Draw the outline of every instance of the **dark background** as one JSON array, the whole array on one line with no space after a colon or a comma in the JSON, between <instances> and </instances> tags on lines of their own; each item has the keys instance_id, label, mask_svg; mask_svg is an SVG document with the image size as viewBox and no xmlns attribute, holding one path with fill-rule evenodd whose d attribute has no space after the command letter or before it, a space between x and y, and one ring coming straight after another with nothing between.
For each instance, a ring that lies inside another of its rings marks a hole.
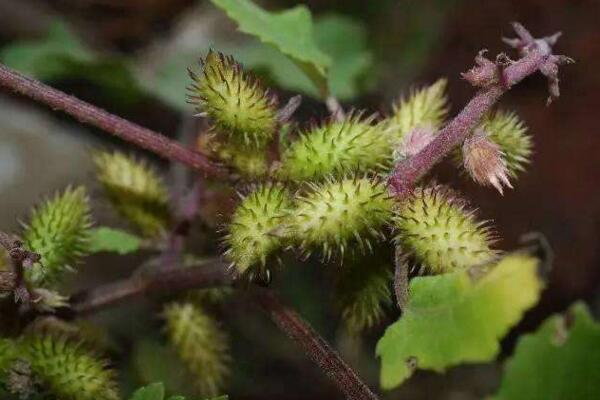
<instances>
[{"instance_id":1,"label":"dark background","mask_svg":"<svg viewBox=\"0 0 600 400\"><path fill-rule=\"evenodd\" d=\"M502 99L502 105L515 111L525 120L534 136L535 150L531 167L504 196L457 178L451 164L442 164L438 169L440 179L461 189L480 207L482 215L495 219L505 250L516 247L520 234L533 231L545 234L555 254L554 267L541 302L504 342L504 355L509 354L517 334L532 329L549 314L563 310L575 299L588 300L597 316L599 308L600 258L600 134L598 114L600 107L600 31L598 24L600 1L521 0L463 1L344 1L317 0L305 2L316 15L331 12L346 14L362 22L368 30L368 41L375 54L373 86L351 103L372 110L389 110L390 101L416 84L428 83L441 76L448 76L452 113L458 112L474 92L458 75L469 68L478 49L488 48L491 54L506 50L499 38L512 35L509 22L520 21L536 35L548 35L560 29L564 33L555 50L572 57L578 62L561 70L561 99L546 108L546 82L540 75L529 78ZM0 93L0 223L12 228L34 202L71 182L90 182L92 170L86 150L98 145L127 147L69 119L6 93ZM54 18L62 17L92 49L143 61L149 49L169 39L181 21L193 13L212 21L219 32L235 29L210 3L181 0L0 0L0 46L7 46L18 40L40 38ZM224 324L232 332L235 361L231 398L297 399L341 397L294 347L271 327L270 322L259 314L249 317L252 307L237 299L223 311ZM335 312L320 271L295 266L277 279L277 283L303 314L355 364L371 385L376 385L378 367L373 355L374 343L382 331L378 328L361 342L347 337L337 329ZM421 372L401 388L385 395L390 398L443 399L475 399L495 391L501 367L493 365L459 367L444 376ZM126 388L143 382L150 373L140 371L133 358L144 352L133 345L141 338L150 344L160 341L160 331L148 339L144 327L157 325L156 318L147 312L153 305L141 304L105 312L97 318L107 323L114 336L117 357ZM131 103L114 101L87 79L62 77L51 84L175 138L183 119L178 111L149 96ZM126 275L139 261L138 257L94 259L84 268L86 275L74 284L82 287ZM327 113L320 103L306 98L297 116L307 119ZM288 7L298 3L291 1L262 2L269 9ZM96 209L110 221L106 205L99 201ZM198 48L198 56L208 47L204 44ZM292 94L281 91L283 99ZM168 168L157 160L157 166Z\"/></svg>"}]
</instances>

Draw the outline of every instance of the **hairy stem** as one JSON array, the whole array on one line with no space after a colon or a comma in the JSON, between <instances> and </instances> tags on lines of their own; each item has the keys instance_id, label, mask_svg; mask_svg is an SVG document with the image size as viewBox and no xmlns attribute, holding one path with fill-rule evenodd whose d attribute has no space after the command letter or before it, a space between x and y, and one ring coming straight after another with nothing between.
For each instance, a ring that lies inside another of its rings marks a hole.
<instances>
[{"instance_id":1,"label":"hairy stem","mask_svg":"<svg viewBox=\"0 0 600 400\"><path fill-rule=\"evenodd\" d=\"M148 150L164 158L179 162L197 170L213 176L226 176L225 172L214 164L204 155L189 149L175 141L169 139L165 136L107 112L90 104L21 74L11 70L0 63L0 85L48 106L55 110L60 110L72 116L81 122L89 124L144 149Z\"/></svg>"},{"instance_id":2,"label":"hairy stem","mask_svg":"<svg viewBox=\"0 0 600 400\"><path fill-rule=\"evenodd\" d=\"M218 259L214 259L194 267L178 268L164 268L154 272L146 274L144 272L136 273L129 278L94 288L74 295L70 304L71 312L77 315L89 314L134 298L150 294L156 294L175 293L187 290L229 285L233 282L233 278L227 271L226 265Z\"/></svg>"},{"instance_id":3,"label":"hairy stem","mask_svg":"<svg viewBox=\"0 0 600 400\"><path fill-rule=\"evenodd\" d=\"M283 304L273 292L265 289L257 289L254 293L255 300L270 317L278 328L294 341L308 356L333 382L345 395L348 400L373 400L378 398L359 377L349 365L344 362L336 351L296 312Z\"/></svg>"},{"instance_id":4,"label":"hairy stem","mask_svg":"<svg viewBox=\"0 0 600 400\"><path fill-rule=\"evenodd\" d=\"M100 311L104 309L144 295L176 293L192 289L207 288L234 284L234 277L229 274L225 264L217 258L197 266L186 268L164 268L146 275L138 273L129 278L111 283L74 295L71 299L70 308L59 312L60 316L72 318ZM333 381L349 400L377 399L376 395L362 382L358 376L340 357L332 348L298 313L282 304L272 291L256 287L251 292L254 299L271 318L280 330L298 344L311 360Z\"/></svg>"},{"instance_id":5,"label":"hairy stem","mask_svg":"<svg viewBox=\"0 0 600 400\"><path fill-rule=\"evenodd\" d=\"M454 119L449 122L436 136L436 138L423 149L412 157L397 164L390 179L390 183L399 198L407 194L418 180L428 173L435 165L443 159L457 146L462 143L479 123L485 115L504 93L512 86L539 69L546 57L541 52L533 51L529 55L510 66L504 72L505 80L504 84L498 83L487 88L480 90Z\"/></svg>"}]
</instances>

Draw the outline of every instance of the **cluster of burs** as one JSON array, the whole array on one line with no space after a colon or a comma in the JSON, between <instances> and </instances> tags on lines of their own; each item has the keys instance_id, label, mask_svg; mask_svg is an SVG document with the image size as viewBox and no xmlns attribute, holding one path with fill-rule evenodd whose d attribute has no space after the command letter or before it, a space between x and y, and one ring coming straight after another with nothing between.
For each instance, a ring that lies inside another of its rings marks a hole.
<instances>
[{"instance_id":1,"label":"cluster of burs","mask_svg":"<svg viewBox=\"0 0 600 400\"><path fill-rule=\"evenodd\" d=\"M210 152L248 183L228 227L226 256L237 273L254 277L267 275L272 262L285 250L292 250L305 257L317 251L326 260L335 259L343 263L350 254L367 253L378 243L392 236L403 253L405 262L425 273L438 274L483 263L497 256L498 251L493 248L494 234L488 223L478 220L475 214L453 189L430 182L417 187L409 197L398 201L391 195L386 182L395 162L411 157L433 140L445 121L449 109L445 93L446 81L441 79L402 98L394 105L392 113L385 118L354 111L343 117L331 118L303 130L292 122L279 122L277 99L232 58L210 51L201 64L201 71L190 72L194 83L190 86L189 99L212 124L210 131L202 141L202 150ZM471 137L455 155L455 163L479 183L496 187L500 191L525 168L531 151L531 139L521 121L512 113L498 111L486 117Z\"/></svg>"}]
</instances>

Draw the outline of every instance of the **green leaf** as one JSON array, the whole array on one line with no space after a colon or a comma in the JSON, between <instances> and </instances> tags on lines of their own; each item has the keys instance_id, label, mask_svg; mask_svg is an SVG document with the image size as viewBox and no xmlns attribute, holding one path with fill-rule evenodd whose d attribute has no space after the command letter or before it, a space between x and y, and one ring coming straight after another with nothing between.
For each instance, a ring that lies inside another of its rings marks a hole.
<instances>
[{"instance_id":1,"label":"green leaf","mask_svg":"<svg viewBox=\"0 0 600 400\"><path fill-rule=\"evenodd\" d=\"M165 392L163 383L154 383L147 386L143 387L139 389L131 396L130 400L163 400Z\"/></svg>"},{"instance_id":2,"label":"green leaf","mask_svg":"<svg viewBox=\"0 0 600 400\"><path fill-rule=\"evenodd\" d=\"M68 78L76 78L89 80L104 89L104 93L114 100L126 103L139 99L143 94L132 72L130 64L123 58L112 56L101 55L90 49L71 31L63 21L55 20L50 26L46 35L36 40L17 41L4 48L0 54L0 59L9 67L32 77L46 81L50 81Z\"/></svg>"},{"instance_id":3,"label":"green leaf","mask_svg":"<svg viewBox=\"0 0 600 400\"><path fill-rule=\"evenodd\" d=\"M576 302L564 315L555 315L546 320L535 333L522 336L519 340L513 357L505 363L505 372L495 400L557 400L564 399L591 400L600 398L600 324L593 320L585 304Z\"/></svg>"},{"instance_id":4,"label":"green leaf","mask_svg":"<svg viewBox=\"0 0 600 400\"><path fill-rule=\"evenodd\" d=\"M331 63L331 58L319 48L314 37L312 18L310 12L306 7L301 5L281 12L273 13L264 10L249 0L212 0L213 3L225 11L229 17L238 23L240 31L256 36L264 43L272 45L291 58L312 80L324 95L327 91L327 84L326 80L327 70Z\"/></svg>"},{"instance_id":5,"label":"green leaf","mask_svg":"<svg viewBox=\"0 0 600 400\"><path fill-rule=\"evenodd\" d=\"M106 252L112 252L120 254L128 254L139 250L142 244L142 239L137 236L125 231L107 227L101 227L93 229L92 228L89 249L91 253Z\"/></svg>"},{"instance_id":6,"label":"green leaf","mask_svg":"<svg viewBox=\"0 0 600 400\"><path fill-rule=\"evenodd\" d=\"M314 27L314 37L319 47L331 57L332 63L328 71L329 86L331 93L341 100L348 100L355 97L368 86L365 78L373 63L373 54L368 48L366 39L367 33L364 25L350 18L340 15L330 14L317 18ZM319 90L297 65L274 48L258 42L253 42L233 53L246 66L255 70L267 72L269 77L279 86L288 90L301 92L314 97L320 97Z\"/></svg>"},{"instance_id":7,"label":"green leaf","mask_svg":"<svg viewBox=\"0 0 600 400\"><path fill-rule=\"evenodd\" d=\"M345 16L331 14L319 18L315 25L315 38L319 47L333 60L328 75L330 91L339 99L344 100L350 99L358 95L365 87L364 81L367 73L372 67L374 57L368 46L367 39L367 31L364 25L357 21Z\"/></svg>"},{"instance_id":8,"label":"green leaf","mask_svg":"<svg viewBox=\"0 0 600 400\"><path fill-rule=\"evenodd\" d=\"M413 278L410 285L410 295L406 310L401 318L389 327L377 345L376 353L381 359L381 386L386 389L394 388L410 377L416 368L434 370L442 373L446 368L462 363L486 362L494 359L499 350L499 341L520 319L524 311L537 303L543 284L538 275L538 260L528 255L514 254L505 257L482 276L476 278L473 270L463 270L443 275Z\"/></svg>"}]
</instances>

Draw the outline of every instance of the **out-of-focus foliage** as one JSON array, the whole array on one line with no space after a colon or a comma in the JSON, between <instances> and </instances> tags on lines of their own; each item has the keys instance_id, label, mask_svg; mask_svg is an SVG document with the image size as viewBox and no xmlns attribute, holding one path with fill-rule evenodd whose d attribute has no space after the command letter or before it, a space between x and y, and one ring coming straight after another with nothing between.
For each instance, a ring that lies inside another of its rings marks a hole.
<instances>
[{"instance_id":1,"label":"out-of-focus foliage","mask_svg":"<svg viewBox=\"0 0 600 400\"><path fill-rule=\"evenodd\" d=\"M314 39L319 48L332 59L327 74L330 92L341 100L348 100L361 94L372 85L375 78L373 53L367 42L368 31L361 22L346 16L335 14L327 14L316 17L313 27ZM229 43L214 43L215 48L232 55L247 68L255 71L278 87L306 94L316 98L322 97L318 87L297 64L272 45L266 44L255 38L250 38L242 46L233 46ZM140 82L148 90L172 106L183 109L187 107L181 94L189 82L186 76L181 74L181 70L194 64L198 58L198 49L195 48L189 51L183 51L174 57L170 57L160 66L150 79Z\"/></svg>"},{"instance_id":2,"label":"out-of-focus foliage","mask_svg":"<svg viewBox=\"0 0 600 400\"><path fill-rule=\"evenodd\" d=\"M463 270L441 275L415 278L411 281L409 302L400 319L388 327L377 346L377 354L381 359L381 386L386 389L394 388L411 376L416 369L426 369L442 372L447 368L458 364L491 361L499 352L499 341L520 319L523 313L537 302L543 285L538 272L538 260L530 256L515 254L507 256L488 270Z\"/></svg>"},{"instance_id":3,"label":"out-of-focus foliage","mask_svg":"<svg viewBox=\"0 0 600 400\"><path fill-rule=\"evenodd\" d=\"M139 389L131 396L129 400L186 400L186 398L182 396L174 396L165 398L165 389L163 383L154 383L147 386L143 387ZM214 397L209 400L227 400L228 396L224 395L225 396Z\"/></svg>"},{"instance_id":4,"label":"out-of-focus foliage","mask_svg":"<svg viewBox=\"0 0 600 400\"><path fill-rule=\"evenodd\" d=\"M546 320L536 332L521 337L515 349L514 356L506 362L504 376L495 400L555 400L566 399L591 400L600 398L600 324L593 319L584 303L575 303L565 314L553 316Z\"/></svg>"},{"instance_id":5,"label":"out-of-focus foliage","mask_svg":"<svg viewBox=\"0 0 600 400\"><path fill-rule=\"evenodd\" d=\"M237 22L241 31L256 36L263 42L274 46L297 63L316 85L321 93L327 93L327 70L331 63L331 58L318 47L314 37L312 17L310 11L303 5L279 12L273 13L264 10L249 0L212 0L213 3L223 9L229 17Z\"/></svg>"},{"instance_id":6,"label":"out-of-focus foliage","mask_svg":"<svg viewBox=\"0 0 600 400\"><path fill-rule=\"evenodd\" d=\"M41 80L50 81L74 78L87 80L104 89L103 93L115 102L134 103L148 96L153 96L178 109L184 110L189 109L182 94L188 84L188 77L182 71L196 62L200 52L209 50L195 48L190 52L183 51L167 59L150 78L140 76L135 59L98 52L88 46L61 20L56 20L49 28L47 35L34 40L12 42L0 52L0 60L13 69ZM307 94L314 97L322 97L319 86L325 85L327 79L330 92L341 100L347 100L355 97L368 88L373 81L373 74L369 73L373 65L373 55L367 44L367 31L364 25L350 17L334 14L320 15L312 25L307 8L301 7L293 10L292 16L297 16L299 25L309 22L308 28L311 37L312 57L318 60L312 70L319 78L317 84L300 64L287 56L294 57L284 50L287 46L276 48L270 42L264 43L252 37L242 46L233 47L228 43L214 43L218 48L232 54L248 68L258 72L282 88ZM310 54L295 49L298 38L293 33L294 54Z\"/></svg>"},{"instance_id":7,"label":"out-of-focus foliage","mask_svg":"<svg viewBox=\"0 0 600 400\"><path fill-rule=\"evenodd\" d=\"M337 286L339 301L342 311L342 319L347 329L351 334L358 335L363 331L371 328L381 321L385 314L385 308L390 306L392 302L391 288L392 270L389 265L356 262L346 268L342 273Z\"/></svg>"},{"instance_id":8,"label":"out-of-focus foliage","mask_svg":"<svg viewBox=\"0 0 600 400\"><path fill-rule=\"evenodd\" d=\"M137 236L125 231L113 228L105 227L97 227L99 228L92 229L91 232L88 250L92 253L105 252L112 252L120 254L127 254L139 250L142 244L142 239Z\"/></svg>"},{"instance_id":9,"label":"out-of-focus foliage","mask_svg":"<svg viewBox=\"0 0 600 400\"><path fill-rule=\"evenodd\" d=\"M126 104L139 100L143 95L134 75L131 62L124 57L98 53L92 50L75 35L62 20L57 20L50 25L47 35L38 39L14 42L0 52L0 58L7 66L27 75L46 81L74 78L89 80L104 89L103 94L115 102L122 102Z\"/></svg>"},{"instance_id":10,"label":"out-of-focus foliage","mask_svg":"<svg viewBox=\"0 0 600 400\"><path fill-rule=\"evenodd\" d=\"M368 48L367 39L367 31L364 25L358 21L343 15L329 14L320 16L315 19L314 30L315 41L321 49L331 57L332 63L328 70L329 89L339 100L348 100L354 98L369 87L373 80L373 52ZM299 67L274 48L252 40L249 44L233 51L237 58L249 68L266 72L268 77L278 86L292 91L296 91L307 94L313 97L320 97L318 89L314 84Z\"/></svg>"},{"instance_id":11,"label":"out-of-focus foliage","mask_svg":"<svg viewBox=\"0 0 600 400\"><path fill-rule=\"evenodd\" d=\"M214 396L219 393L230 373L229 366L230 357L228 339L226 334L216 321L199 306L190 302L184 302L166 304L164 311L164 315L166 322L166 331L170 342L192 375L192 383L202 395Z\"/></svg>"},{"instance_id":12,"label":"out-of-focus foliage","mask_svg":"<svg viewBox=\"0 0 600 400\"><path fill-rule=\"evenodd\" d=\"M170 217L168 206L168 190L160 175L143 160L137 159L133 156L118 152L98 152L93 157L97 172L97 179L102 184L108 198L118 213L134 226L145 237L157 237L166 230Z\"/></svg>"}]
</instances>

